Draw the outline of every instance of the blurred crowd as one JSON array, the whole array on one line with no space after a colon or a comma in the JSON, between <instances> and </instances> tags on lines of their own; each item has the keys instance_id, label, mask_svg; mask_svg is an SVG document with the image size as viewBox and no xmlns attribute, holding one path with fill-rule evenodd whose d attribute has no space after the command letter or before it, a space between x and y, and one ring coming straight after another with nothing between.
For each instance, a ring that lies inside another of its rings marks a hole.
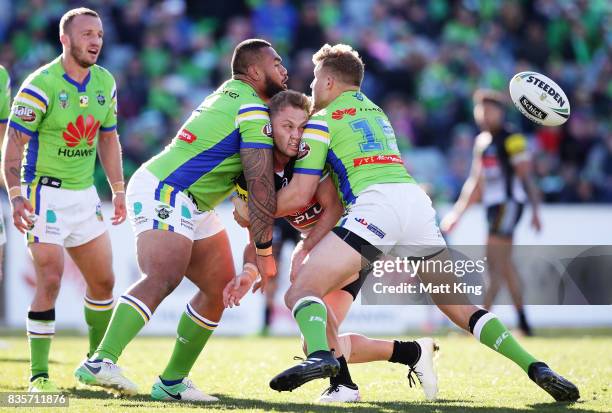
<instances>
[{"instance_id":1,"label":"blurred crowd","mask_svg":"<svg viewBox=\"0 0 612 413\"><path fill-rule=\"evenodd\" d=\"M233 46L247 37L262 37L272 42L289 70L291 88L308 93L312 75L311 55L324 43L347 42L358 50L366 63L365 93L384 108L391 120L408 167L419 181L427 182L436 201L453 201L457 196L470 166L473 138L478 133L473 121L471 96L477 87L488 87L506 91L508 82L514 73L525 70L540 71L555 80L567 93L573 109L569 121L560 128L538 128L509 107L508 120L527 134L534 156L534 171L546 202L612 202L612 12L609 0L426 0L235 0L218 2L194 0L102 0L94 1L42 0L0 0L0 63L9 68L15 90L28 73L59 54L58 20L68 8L86 5L102 14L106 40L99 63L112 71L118 83L120 131L127 176L143 162L162 149L197 104L230 75L229 66Z\"/></svg>"}]
</instances>

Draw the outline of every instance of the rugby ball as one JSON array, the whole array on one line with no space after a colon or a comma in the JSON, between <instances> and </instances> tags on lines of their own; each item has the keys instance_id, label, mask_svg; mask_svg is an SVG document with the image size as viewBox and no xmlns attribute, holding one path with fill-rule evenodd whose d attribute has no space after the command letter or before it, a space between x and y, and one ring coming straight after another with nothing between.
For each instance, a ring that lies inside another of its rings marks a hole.
<instances>
[{"instance_id":1,"label":"rugby ball","mask_svg":"<svg viewBox=\"0 0 612 413\"><path fill-rule=\"evenodd\" d=\"M509 85L509 89L512 101L516 107L522 114L535 123L546 126L558 126L566 122L570 115L570 103L564 91L551 79L539 73L527 71L516 74L511 80Z\"/></svg>"}]
</instances>

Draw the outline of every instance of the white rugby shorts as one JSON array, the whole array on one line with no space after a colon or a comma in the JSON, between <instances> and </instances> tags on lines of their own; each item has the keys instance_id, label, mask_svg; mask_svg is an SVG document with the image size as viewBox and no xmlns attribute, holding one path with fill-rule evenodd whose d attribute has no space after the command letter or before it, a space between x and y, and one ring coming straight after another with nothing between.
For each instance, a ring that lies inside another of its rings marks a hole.
<instances>
[{"instance_id":1,"label":"white rugby shorts","mask_svg":"<svg viewBox=\"0 0 612 413\"><path fill-rule=\"evenodd\" d=\"M169 185L163 183L145 168L141 167L134 174L127 185L127 202L128 216L136 236L145 231L152 230L164 230L178 233L193 241L210 237L224 230L223 225L215 211L199 211L191 199L183 192Z\"/></svg>"}]
</instances>

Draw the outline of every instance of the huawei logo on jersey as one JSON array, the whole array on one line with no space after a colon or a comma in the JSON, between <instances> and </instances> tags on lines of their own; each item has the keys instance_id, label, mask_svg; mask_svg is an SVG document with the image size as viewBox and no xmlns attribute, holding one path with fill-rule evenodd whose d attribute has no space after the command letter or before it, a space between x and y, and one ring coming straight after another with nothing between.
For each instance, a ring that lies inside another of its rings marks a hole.
<instances>
[{"instance_id":1,"label":"huawei logo on jersey","mask_svg":"<svg viewBox=\"0 0 612 413\"><path fill-rule=\"evenodd\" d=\"M93 115L89 114L86 119L80 114L75 123L70 122L67 126L66 131L63 132L63 137L68 147L76 147L84 138L86 141L88 146L92 146L96 135L100 126L100 121L96 121Z\"/></svg>"},{"instance_id":2,"label":"huawei logo on jersey","mask_svg":"<svg viewBox=\"0 0 612 413\"><path fill-rule=\"evenodd\" d=\"M332 115L332 119L336 120L340 120L344 117L345 113L346 115L355 116L356 112L356 108L349 108L347 109L339 109L333 112Z\"/></svg>"}]
</instances>

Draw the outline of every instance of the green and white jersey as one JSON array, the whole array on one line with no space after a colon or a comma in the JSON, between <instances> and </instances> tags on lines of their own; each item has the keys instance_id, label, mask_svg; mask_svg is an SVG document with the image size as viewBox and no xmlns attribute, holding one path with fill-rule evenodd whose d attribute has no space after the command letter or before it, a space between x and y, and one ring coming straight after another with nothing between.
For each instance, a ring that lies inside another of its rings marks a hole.
<instances>
[{"instance_id":1,"label":"green and white jersey","mask_svg":"<svg viewBox=\"0 0 612 413\"><path fill-rule=\"evenodd\" d=\"M183 125L174 139L162 152L147 162L144 166L160 180L158 191L166 190L164 183L176 190L185 192L196 203L199 210L206 211L213 209L234 190L234 181L243 170L239 152L241 148L272 148L271 128L268 109L252 87L240 80L228 80L204 100Z\"/></svg>"},{"instance_id":2,"label":"green and white jersey","mask_svg":"<svg viewBox=\"0 0 612 413\"><path fill-rule=\"evenodd\" d=\"M8 122L9 115L10 109L10 78L7 70L0 64L0 125Z\"/></svg>"},{"instance_id":3,"label":"green and white jersey","mask_svg":"<svg viewBox=\"0 0 612 413\"><path fill-rule=\"evenodd\" d=\"M305 126L298 159L295 164L294 173L321 175L326 163L330 165L342 202L346 205L353 204L360 193L370 185L388 183L411 183L415 182L405 169L398 149L394 132L387 117L382 110L359 91L347 91L340 95L324 109L313 115Z\"/></svg>"},{"instance_id":4,"label":"green and white jersey","mask_svg":"<svg viewBox=\"0 0 612 413\"><path fill-rule=\"evenodd\" d=\"M116 89L114 78L106 69L96 65L92 66L83 82L79 83L68 76L61 65L61 56L50 63L40 68L27 77L15 97L9 120L9 126L29 135L30 139L25 149L22 171L22 182L35 185L41 177L49 177L61 180L61 188L74 190L87 188L93 185L93 177L99 131L110 131L115 129L117 120Z\"/></svg>"}]
</instances>

